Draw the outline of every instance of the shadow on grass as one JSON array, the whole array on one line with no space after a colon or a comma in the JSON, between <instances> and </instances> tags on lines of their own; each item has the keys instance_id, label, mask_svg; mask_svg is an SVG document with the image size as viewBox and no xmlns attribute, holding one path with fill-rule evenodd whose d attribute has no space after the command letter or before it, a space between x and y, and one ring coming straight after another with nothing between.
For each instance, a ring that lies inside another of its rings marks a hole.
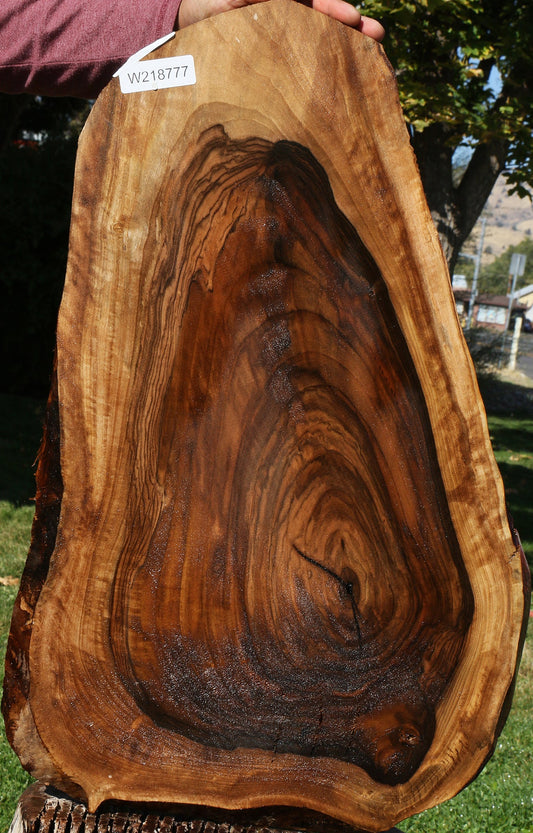
<instances>
[{"instance_id":1,"label":"shadow on grass","mask_svg":"<svg viewBox=\"0 0 533 833\"><path fill-rule=\"evenodd\" d=\"M533 575L533 470L523 466L502 462L498 463L504 484L507 504L515 526L520 536L530 569Z\"/></svg>"},{"instance_id":2,"label":"shadow on grass","mask_svg":"<svg viewBox=\"0 0 533 833\"><path fill-rule=\"evenodd\" d=\"M507 505L521 539L530 568L533 572L533 388L495 378L482 378L480 380L480 388L488 415L491 439L499 469L504 483Z\"/></svg>"},{"instance_id":3,"label":"shadow on grass","mask_svg":"<svg viewBox=\"0 0 533 833\"><path fill-rule=\"evenodd\" d=\"M488 415L495 414L509 416L528 416L533 418L533 387L529 387L502 380L495 376L480 376L479 381L480 390L486 410Z\"/></svg>"}]
</instances>

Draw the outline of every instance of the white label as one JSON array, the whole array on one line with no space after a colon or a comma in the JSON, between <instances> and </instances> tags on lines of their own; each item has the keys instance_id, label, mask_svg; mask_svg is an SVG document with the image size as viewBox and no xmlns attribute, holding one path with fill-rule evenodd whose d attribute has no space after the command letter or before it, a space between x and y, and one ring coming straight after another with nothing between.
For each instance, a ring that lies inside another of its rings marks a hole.
<instances>
[{"instance_id":1,"label":"white label","mask_svg":"<svg viewBox=\"0 0 533 833\"><path fill-rule=\"evenodd\" d=\"M137 62L129 60L119 71L120 86L123 93L129 93L147 90L153 90L192 85L196 83L194 60L192 55L180 56L147 60Z\"/></svg>"}]
</instances>

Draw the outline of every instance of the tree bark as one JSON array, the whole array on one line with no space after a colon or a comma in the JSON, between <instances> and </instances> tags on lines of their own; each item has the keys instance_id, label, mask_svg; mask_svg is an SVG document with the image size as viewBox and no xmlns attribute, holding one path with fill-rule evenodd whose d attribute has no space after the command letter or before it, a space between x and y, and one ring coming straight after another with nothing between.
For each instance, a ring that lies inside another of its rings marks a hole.
<instances>
[{"instance_id":1,"label":"tree bark","mask_svg":"<svg viewBox=\"0 0 533 833\"><path fill-rule=\"evenodd\" d=\"M66 284L58 322L57 391L49 403L61 432L50 429L39 464L37 512L31 554L12 622L3 708L10 741L33 775L87 802L91 813L105 800L205 805L233 811L281 805L327 815L362 830L379 831L458 792L489 758L508 710L528 605L527 566L510 525L474 373L459 327L442 252L423 195L391 72L380 45L298 4L278 0L210 19L179 33L157 56L194 56L196 85L125 95L114 80L95 105L80 141Z\"/></svg>"},{"instance_id":2,"label":"tree bark","mask_svg":"<svg viewBox=\"0 0 533 833\"><path fill-rule=\"evenodd\" d=\"M454 264L462 244L462 236L460 218L453 179L453 168L452 159L454 150L449 141L449 131L446 125L433 124L422 131L412 133L411 140L416 157L424 190L433 221L438 232L444 255L452 273Z\"/></svg>"},{"instance_id":3,"label":"tree bark","mask_svg":"<svg viewBox=\"0 0 533 833\"><path fill-rule=\"evenodd\" d=\"M295 833L352 833L352 828L340 822L334 822L331 818L288 808L270 808L248 811L233 812L229 820L227 811L195 806L127 805L109 802L94 813L90 813L85 805L72 800L66 795L36 782L28 787L21 797L9 833L102 833L112 830L116 833L191 833ZM401 833L395 827L387 833Z\"/></svg>"},{"instance_id":4,"label":"tree bark","mask_svg":"<svg viewBox=\"0 0 533 833\"><path fill-rule=\"evenodd\" d=\"M412 135L412 143L416 156L424 189L433 220L437 230L450 273L452 274L459 255L464 244L478 220L500 174L504 171L507 149L506 142L496 140L477 144L459 184L453 183L453 158L454 148L450 143L450 131L444 124L433 124L423 131Z\"/></svg>"}]
</instances>

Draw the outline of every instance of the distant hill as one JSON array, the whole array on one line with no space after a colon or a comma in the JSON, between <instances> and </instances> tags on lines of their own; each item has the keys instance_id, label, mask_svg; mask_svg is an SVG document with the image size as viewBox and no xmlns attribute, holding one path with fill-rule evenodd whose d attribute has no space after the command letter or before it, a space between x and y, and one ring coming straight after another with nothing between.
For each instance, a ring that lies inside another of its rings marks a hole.
<instances>
[{"instance_id":1,"label":"distant hill","mask_svg":"<svg viewBox=\"0 0 533 833\"><path fill-rule=\"evenodd\" d=\"M486 264L490 263L510 246L518 244L527 236L533 237L533 204L528 198L522 199L516 195L508 196L504 178L500 177L496 184L488 201L483 214L487 219L482 263ZM481 222L479 220L464 247L464 251L475 253L478 243L481 230Z\"/></svg>"}]
</instances>

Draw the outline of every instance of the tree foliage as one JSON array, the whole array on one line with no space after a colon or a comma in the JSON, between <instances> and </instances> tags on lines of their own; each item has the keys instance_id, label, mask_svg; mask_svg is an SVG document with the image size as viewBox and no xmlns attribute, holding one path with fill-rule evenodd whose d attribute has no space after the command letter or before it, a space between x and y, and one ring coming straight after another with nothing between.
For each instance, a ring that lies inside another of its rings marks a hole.
<instances>
[{"instance_id":1,"label":"tree foliage","mask_svg":"<svg viewBox=\"0 0 533 833\"><path fill-rule=\"evenodd\" d=\"M397 73L401 100L427 196L449 263L453 266L460 248L476 222L498 176L503 172L511 190L525 196L533 182L532 132L533 128L533 6L529 0L402 0L392 3L387 0L363 0L364 12L382 20L387 28L385 49ZM453 170L457 151L466 148L470 154L459 182L454 181Z\"/></svg>"},{"instance_id":2,"label":"tree foliage","mask_svg":"<svg viewBox=\"0 0 533 833\"><path fill-rule=\"evenodd\" d=\"M512 253L520 253L526 255L526 262L523 276L518 277L515 289L519 289L526 286L533 285L533 239L527 237L518 244L511 246L488 265L481 270L479 287L481 292L495 294L507 294L509 287L509 275Z\"/></svg>"}]
</instances>

